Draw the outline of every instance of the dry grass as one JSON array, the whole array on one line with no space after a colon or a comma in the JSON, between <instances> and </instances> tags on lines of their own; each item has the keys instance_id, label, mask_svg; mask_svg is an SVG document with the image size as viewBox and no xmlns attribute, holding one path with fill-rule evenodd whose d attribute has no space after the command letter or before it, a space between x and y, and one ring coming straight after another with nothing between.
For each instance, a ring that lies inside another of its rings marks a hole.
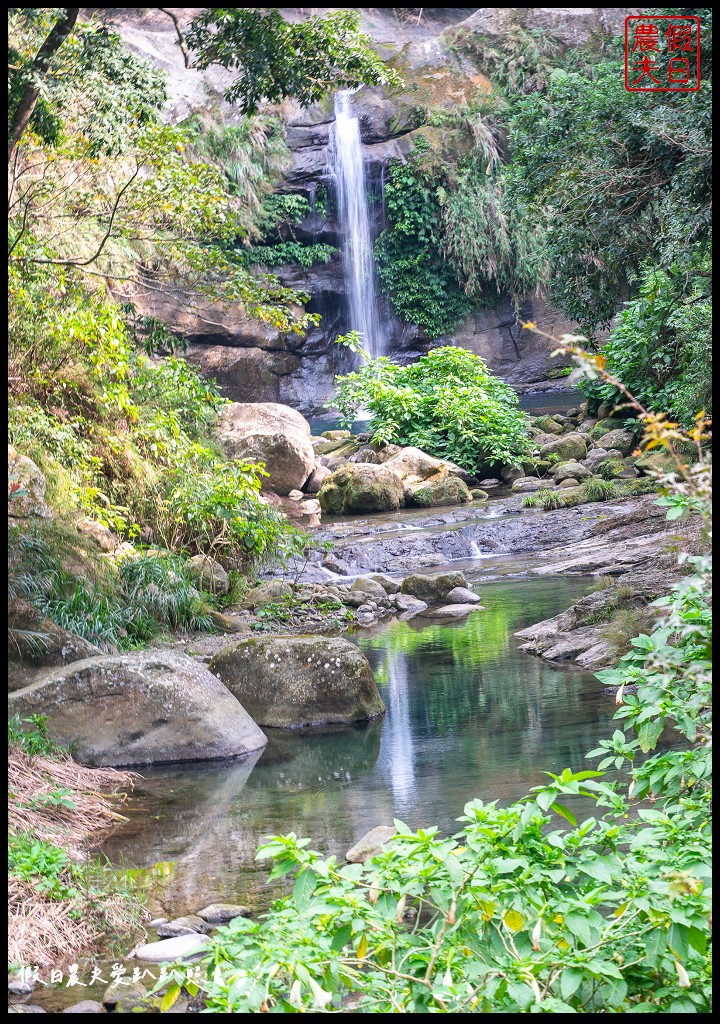
<instances>
[{"instance_id":1,"label":"dry grass","mask_svg":"<svg viewBox=\"0 0 720 1024\"><path fill-rule=\"evenodd\" d=\"M8 758L9 826L11 830L31 832L36 837L63 847L75 858L83 858L83 847L89 839L96 841L100 833L110 830L125 819L115 808L126 800L128 793L120 790L132 790L136 774L108 768L89 768L79 765L70 758L30 756L18 748L10 749ZM74 806L56 805L49 801L58 790L69 790L68 799Z\"/></svg>"},{"instance_id":2,"label":"dry grass","mask_svg":"<svg viewBox=\"0 0 720 1024\"><path fill-rule=\"evenodd\" d=\"M126 799L136 777L134 773L82 767L67 756L30 756L18 747L9 749L9 828L12 833L23 833L61 848L76 862L87 860L86 848L126 819L116 810ZM69 863L60 875L67 891L62 897L42 891L41 876L26 878L10 876L8 889L9 963L56 967L71 962L79 953L95 948L110 934L118 935L138 923L139 905L122 885L106 879L98 886L98 878L79 878L76 864Z\"/></svg>"}]
</instances>

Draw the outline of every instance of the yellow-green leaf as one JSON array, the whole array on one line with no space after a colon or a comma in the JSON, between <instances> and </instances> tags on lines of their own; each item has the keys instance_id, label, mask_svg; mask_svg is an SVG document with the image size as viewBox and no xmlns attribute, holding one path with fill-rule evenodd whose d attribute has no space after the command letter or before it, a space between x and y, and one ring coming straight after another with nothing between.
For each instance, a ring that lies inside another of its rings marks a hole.
<instances>
[{"instance_id":1,"label":"yellow-green leaf","mask_svg":"<svg viewBox=\"0 0 720 1024\"><path fill-rule=\"evenodd\" d=\"M166 991L161 1002L161 1012L165 1012L173 1006L180 994L181 990L180 984L172 983Z\"/></svg>"},{"instance_id":2,"label":"yellow-green leaf","mask_svg":"<svg viewBox=\"0 0 720 1024\"><path fill-rule=\"evenodd\" d=\"M523 926L523 918L516 910L508 910L505 914L503 918L505 925L514 932L519 931Z\"/></svg>"}]
</instances>

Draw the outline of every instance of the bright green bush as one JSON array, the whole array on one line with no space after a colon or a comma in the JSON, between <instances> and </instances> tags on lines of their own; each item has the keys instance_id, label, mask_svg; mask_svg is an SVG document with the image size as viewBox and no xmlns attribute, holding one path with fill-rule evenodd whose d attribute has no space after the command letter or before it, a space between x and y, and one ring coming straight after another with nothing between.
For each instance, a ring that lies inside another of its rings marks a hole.
<instances>
[{"instance_id":1,"label":"bright green bush","mask_svg":"<svg viewBox=\"0 0 720 1024\"><path fill-rule=\"evenodd\" d=\"M375 442L415 446L436 457L448 459L473 472L501 464L519 465L530 451L527 417L518 408L516 395L510 386L491 374L481 358L465 350L449 346L435 349L408 366L401 366L384 357L366 362L358 371L337 378L338 391L331 405L339 409L345 423L351 423L358 409L362 408L372 413L370 428Z\"/></svg>"}]
</instances>

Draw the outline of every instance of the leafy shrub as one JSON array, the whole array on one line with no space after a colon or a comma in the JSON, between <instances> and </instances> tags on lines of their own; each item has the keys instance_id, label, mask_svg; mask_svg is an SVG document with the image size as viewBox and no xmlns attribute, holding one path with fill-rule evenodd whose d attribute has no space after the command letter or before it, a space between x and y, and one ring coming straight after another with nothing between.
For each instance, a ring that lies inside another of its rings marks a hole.
<instances>
[{"instance_id":1,"label":"leafy shrub","mask_svg":"<svg viewBox=\"0 0 720 1024\"><path fill-rule=\"evenodd\" d=\"M523 503L523 507L539 507L546 511L554 510L565 506L565 497L558 491L547 488L548 489L541 489L525 496Z\"/></svg>"},{"instance_id":2,"label":"leafy shrub","mask_svg":"<svg viewBox=\"0 0 720 1024\"><path fill-rule=\"evenodd\" d=\"M48 735L45 716L34 714L23 720L17 714L8 719L8 747L16 746L22 748L23 752L31 756L40 755L50 755L58 753L61 749Z\"/></svg>"},{"instance_id":3,"label":"leafy shrub","mask_svg":"<svg viewBox=\"0 0 720 1024\"><path fill-rule=\"evenodd\" d=\"M316 263L328 263L332 255L337 251L337 247L324 243L308 244L292 241L287 241L272 245L257 245L247 250L243 250L241 256L251 264L261 264L272 266L293 263L297 263L304 268L308 269Z\"/></svg>"},{"instance_id":4,"label":"leafy shrub","mask_svg":"<svg viewBox=\"0 0 720 1024\"><path fill-rule=\"evenodd\" d=\"M620 496L621 493L617 486L610 480L596 478L592 478L582 483L583 500L590 502L596 502L612 500Z\"/></svg>"},{"instance_id":5,"label":"leafy shrub","mask_svg":"<svg viewBox=\"0 0 720 1024\"><path fill-rule=\"evenodd\" d=\"M350 423L358 409L363 408L371 413L370 429L376 442L415 446L436 457L448 459L473 472L500 464L519 465L530 449L526 416L517 408L517 397L509 386L491 374L480 357L456 347L442 347L433 350L415 362L403 367L384 357L366 362L360 370L337 378L337 394L330 404L339 409L345 425Z\"/></svg>"},{"instance_id":6,"label":"leafy shrub","mask_svg":"<svg viewBox=\"0 0 720 1024\"><path fill-rule=\"evenodd\" d=\"M382 288L389 294L394 310L403 321L421 326L429 337L436 338L454 329L468 314L472 308L462 291L455 273L442 257L438 243L441 209L437 193L440 182L433 171L422 168L423 145L419 145L406 164L392 160L385 189L385 200L389 226L379 237L374 248L378 275Z\"/></svg>"}]
</instances>

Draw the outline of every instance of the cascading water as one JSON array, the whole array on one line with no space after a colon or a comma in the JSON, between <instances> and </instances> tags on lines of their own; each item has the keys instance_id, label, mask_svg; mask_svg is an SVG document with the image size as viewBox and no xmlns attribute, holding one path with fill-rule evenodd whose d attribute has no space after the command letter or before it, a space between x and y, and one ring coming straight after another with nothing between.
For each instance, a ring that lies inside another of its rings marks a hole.
<instances>
[{"instance_id":1,"label":"cascading water","mask_svg":"<svg viewBox=\"0 0 720 1024\"><path fill-rule=\"evenodd\" d=\"M349 328L362 334L362 346L372 359L383 354L383 332L379 323L374 258L371 237L362 149L358 118L353 116L350 105L351 91L337 93L335 100L335 129L330 151L331 164L329 170L336 184L340 228L343 236L343 262L350 317Z\"/></svg>"}]
</instances>

